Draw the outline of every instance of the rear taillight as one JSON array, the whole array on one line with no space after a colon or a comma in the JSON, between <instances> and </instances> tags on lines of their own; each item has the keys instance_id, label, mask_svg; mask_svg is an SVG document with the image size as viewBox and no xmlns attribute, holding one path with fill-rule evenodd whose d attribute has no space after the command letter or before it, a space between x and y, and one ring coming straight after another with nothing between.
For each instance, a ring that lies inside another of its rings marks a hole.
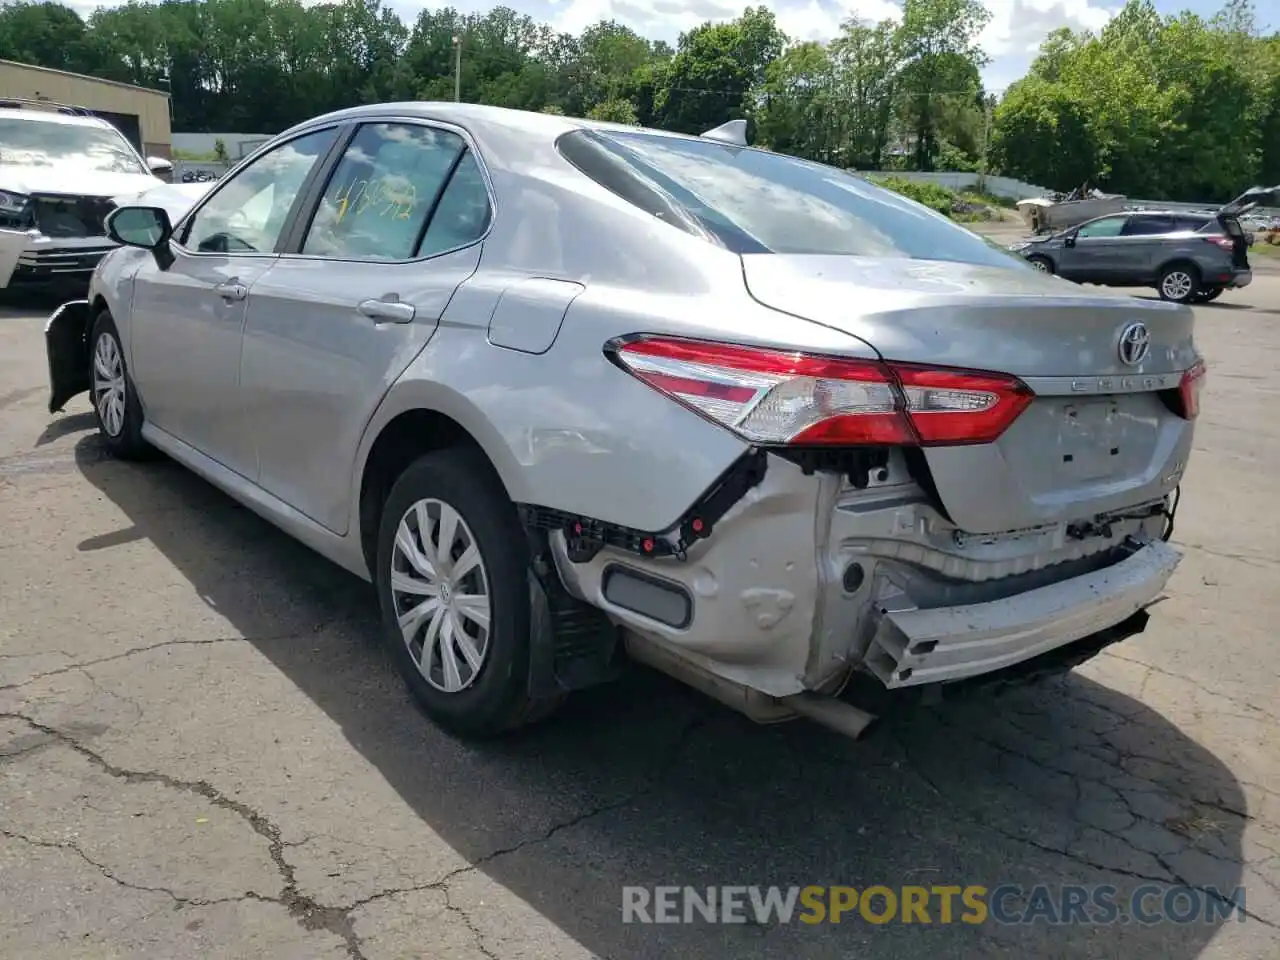
<instances>
[{"instance_id":1,"label":"rear taillight","mask_svg":"<svg viewBox=\"0 0 1280 960\"><path fill-rule=\"evenodd\" d=\"M1005 375L889 362L821 356L738 345L656 336L623 338L606 345L606 353L625 370L652 387L754 443L801 445L930 445L987 443L997 439L1031 402L1034 394L1019 379Z\"/></svg>"},{"instance_id":2,"label":"rear taillight","mask_svg":"<svg viewBox=\"0 0 1280 960\"><path fill-rule=\"evenodd\" d=\"M1198 361L1184 373L1178 386L1178 393L1181 408L1180 412L1183 417L1189 420L1195 419L1199 414L1200 398L1207 370L1203 361Z\"/></svg>"},{"instance_id":3,"label":"rear taillight","mask_svg":"<svg viewBox=\"0 0 1280 960\"><path fill-rule=\"evenodd\" d=\"M1208 242L1213 244L1228 252L1234 251L1235 246L1235 239L1225 236L1211 236L1205 238Z\"/></svg>"}]
</instances>

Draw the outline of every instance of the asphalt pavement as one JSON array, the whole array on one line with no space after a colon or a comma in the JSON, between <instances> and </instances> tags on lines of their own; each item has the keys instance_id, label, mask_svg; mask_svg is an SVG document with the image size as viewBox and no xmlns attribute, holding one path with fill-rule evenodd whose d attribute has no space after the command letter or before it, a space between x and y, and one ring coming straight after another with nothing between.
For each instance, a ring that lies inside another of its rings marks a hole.
<instances>
[{"instance_id":1,"label":"asphalt pavement","mask_svg":"<svg viewBox=\"0 0 1280 960\"><path fill-rule=\"evenodd\" d=\"M760 728L666 679L638 670L617 684L578 697L551 723L489 746L466 746L442 734L413 708L380 645L371 589L299 546L173 462L117 463L102 452L84 396L50 416L41 326L48 304L0 308L0 958L566 959L585 958L1116 958L1163 960L1275 958L1280 925L1280 592L1280 515L1275 502L1280 463L1280 275L1260 275L1254 285L1195 311L1211 372L1174 537L1187 554L1147 631L1050 685L902 713L856 744L803 722ZM839 922L623 923L623 887L774 885L1013 888L981 924L944 917L932 900L928 921L875 923L854 909ZM1064 887L1111 890L1122 905L1145 887L1150 924L1123 911L1113 922L1051 924L1043 907ZM1013 923L1037 902L1036 885L1049 887L1034 923ZM1245 908L1222 920L1224 901L1242 887ZM1167 889L1183 886L1181 907L1164 910Z\"/></svg>"}]
</instances>

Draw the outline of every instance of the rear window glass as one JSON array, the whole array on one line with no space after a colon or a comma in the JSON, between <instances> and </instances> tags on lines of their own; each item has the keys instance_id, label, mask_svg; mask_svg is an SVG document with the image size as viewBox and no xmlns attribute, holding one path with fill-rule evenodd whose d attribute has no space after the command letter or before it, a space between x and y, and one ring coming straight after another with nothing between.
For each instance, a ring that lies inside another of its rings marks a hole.
<instances>
[{"instance_id":1,"label":"rear window glass","mask_svg":"<svg viewBox=\"0 0 1280 960\"><path fill-rule=\"evenodd\" d=\"M824 254L953 261L1005 267L1025 264L1020 258L929 210L841 170L766 151L706 141L640 133L580 130L561 136L558 145L562 155L592 179L660 219L739 253Z\"/></svg>"}]
</instances>

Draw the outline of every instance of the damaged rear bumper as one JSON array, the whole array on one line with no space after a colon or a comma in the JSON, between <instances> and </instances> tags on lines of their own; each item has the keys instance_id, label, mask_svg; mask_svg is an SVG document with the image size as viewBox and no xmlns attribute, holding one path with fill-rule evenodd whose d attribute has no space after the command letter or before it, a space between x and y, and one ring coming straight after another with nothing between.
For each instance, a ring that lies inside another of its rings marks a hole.
<instances>
[{"instance_id":1,"label":"damaged rear bumper","mask_svg":"<svg viewBox=\"0 0 1280 960\"><path fill-rule=\"evenodd\" d=\"M850 489L838 477L804 475L802 469L771 456L767 475L715 525L711 537L689 547L687 557L643 557L608 546L587 560L573 558L561 533L551 535L551 553L568 593L602 610L626 632L628 650L708 691L724 686L738 691L736 707L761 719L769 709L745 709L757 701L769 705L798 694L839 690L853 672L868 674L887 689L949 685L1051 660L1071 660L1073 652L1140 633L1147 619L1139 613L1159 599L1182 556L1160 538L1168 517L1154 501L1086 530L1064 521L1006 534L964 538L891 463L887 476L864 489Z\"/></svg>"},{"instance_id":2,"label":"damaged rear bumper","mask_svg":"<svg viewBox=\"0 0 1280 960\"><path fill-rule=\"evenodd\" d=\"M1159 598L1182 557L1179 551L1162 541L1147 543L1126 559L1101 570L986 603L884 613L865 658L866 665L889 689L965 679L1003 669L1093 635L1127 619Z\"/></svg>"}]
</instances>

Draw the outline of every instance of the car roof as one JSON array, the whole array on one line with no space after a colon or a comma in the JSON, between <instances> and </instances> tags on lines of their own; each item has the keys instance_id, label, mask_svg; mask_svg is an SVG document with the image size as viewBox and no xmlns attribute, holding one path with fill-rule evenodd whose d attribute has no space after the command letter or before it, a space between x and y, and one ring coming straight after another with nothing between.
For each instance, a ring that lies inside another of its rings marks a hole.
<instances>
[{"instance_id":1,"label":"car roof","mask_svg":"<svg viewBox=\"0 0 1280 960\"><path fill-rule=\"evenodd\" d=\"M51 109L0 108L0 119L19 119L75 126L88 126L97 127L110 126L109 122L100 117L76 115L58 112Z\"/></svg>"},{"instance_id":2,"label":"car roof","mask_svg":"<svg viewBox=\"0 0 1280 960\"><path fill-rule=\"evenodd\" d=\"M417 118L455 124L478 134L488 128L522 132L552 141L564 133L584 129L604 131L641 133L661 137L699 141L699 136L623 124L477 104L437 101L405 101L364 105L335 111L315 117L296 125L285 133L300 131L313 125L346 120L350 121L380 118L389 116Z\"/></svg>"},{"instance_id":3,"label":"car roof","mask_svg":"<svg viewBox=\"0 0 1280 960\"><path fill-rule=\"evenodd\" d=\"M1202 219L1208 222L1216 216L1212 213L1201 211L1169 210L1148 210L1131 211L1130 216L1143 216L1178 217L1192 219Z\"/></svg>"}]
</instances>

